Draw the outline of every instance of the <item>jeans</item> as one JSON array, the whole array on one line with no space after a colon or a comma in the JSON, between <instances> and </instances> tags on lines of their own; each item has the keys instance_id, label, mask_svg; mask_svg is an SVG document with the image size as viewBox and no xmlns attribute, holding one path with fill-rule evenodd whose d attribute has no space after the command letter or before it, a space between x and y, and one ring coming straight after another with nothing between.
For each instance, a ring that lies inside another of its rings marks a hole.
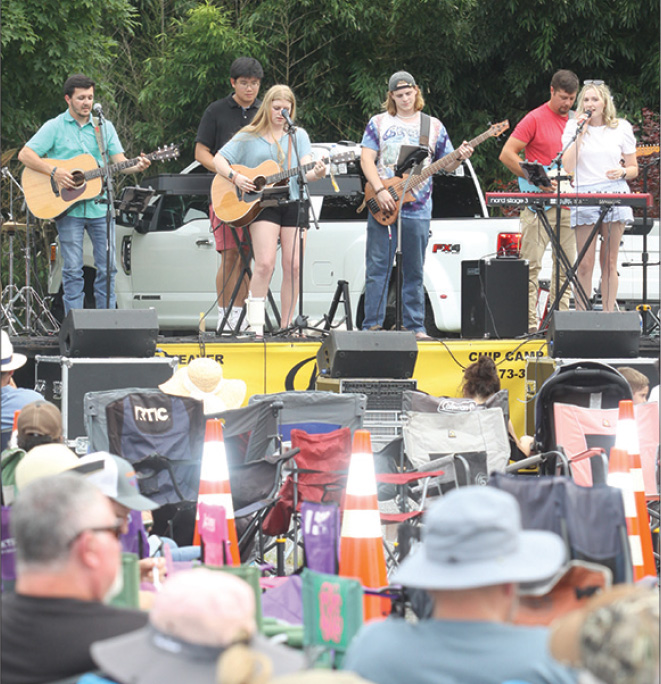
<instances>
[{"instance_id":1,"label":"jeans","mask_svg":"<svg viewBox=\"0 0 661 684\"><path fill-rule=\"evenodd\" d=\"M95 304L97 309L116 308L115 290L115 276L116 272L115 255L115 229L114 222L111 223L110 256L110 300L106 303L107 255L107 221L106 216L92 219L79 217L65 216L56 221L63 263L62 276L64 310L65 316L72 309L84 309L83 248L84 233L86 229L92 243L96 275L94 285Z\"/></svg>"},{"instance_id":2,"label":"jeans","mask_svg":"<svg viewBox=\"0 0 661 684\"><path fill-rule=\"evenodd\" d=\"M383 324L388 294L388 286L397 244L397 224L387 227L382 226L370 215L368 219L366 249L366 275L363 329L367 330L374 326ZM430 219L414 219L402 217L402 324L408 331L425 332L424 320L425 306L423 278L424 274L424 261L429 235Z\"/></svg>"}]
</instances>

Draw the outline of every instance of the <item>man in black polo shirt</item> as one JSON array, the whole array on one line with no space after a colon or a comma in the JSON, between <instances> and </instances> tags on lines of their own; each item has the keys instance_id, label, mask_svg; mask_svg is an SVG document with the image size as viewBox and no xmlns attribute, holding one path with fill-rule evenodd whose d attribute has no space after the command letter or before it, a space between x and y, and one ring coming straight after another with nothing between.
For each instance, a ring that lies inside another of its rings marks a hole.
<instances>
[{"instance_id":1,"label":"man in black polo shirt","mask_svg":"<svg viewBox=\"0 0 661 684\"><path fill-rule=\"evenodd\" d=\"M264 69L256 59L248 57L240 57L233 62L230 68L230 82L234 92L226 97L215 101L207 107L200 122L196 138L195 155L196 160L211 172L216 173L213 158L217 151L240 129L251 122L261 103L257 98ZM217 251L222 254L222 261L216 277L216 286L218 297L218 326L222 321L226 308L230 303L231 295L241 271L241 259L238 247L230 228L216 217L210 204L210 218L215 238ZM242 305L248 294L248 279L244 277L235 301L239 306L234 305L229 313L225 330L235 331L241 311ZM243 228L238 230L239 237L243 238Z\"/></svg>"}]
</instances>

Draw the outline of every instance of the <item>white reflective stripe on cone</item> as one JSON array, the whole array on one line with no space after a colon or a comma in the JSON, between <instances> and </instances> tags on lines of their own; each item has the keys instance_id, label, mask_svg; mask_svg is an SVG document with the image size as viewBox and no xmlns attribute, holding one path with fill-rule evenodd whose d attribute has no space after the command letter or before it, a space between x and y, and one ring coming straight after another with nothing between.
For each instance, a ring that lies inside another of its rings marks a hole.
<instances>
[{"instance_id":1,"label":"white reflective stripe on cone","mask_svg":"<svg viewBox=\"0 0 661 684\"><path fill-rule=\"evenodd\" d=\"M641 540L638 534L628 536L631 555L632 563L633 566L643 566L643 560L642 545Z\"/></svg>"},{"instance_id":2,"label":"white reflective stripe on cone","mask_svg":"<svg viewBox=\"0 0 661 684\"><path fill-rule=\"evenodd\" d=\"M642 468L631 468L630 472L632 480L634 492L645 492L643 473Z\"/></svg>"},{"instance_id":3,"label":"white reflective stripe on cone","mask_svg":"<svg viewBox=\"0 0 661 684\"><path fill-rule=\"evenodd\" d=\"M379 510L345 510L341 530L341 536L348 538L381 538L381 524Z\"/></svg>"},{"instance_id":4,"label":"white reflective stripe on cone","mask_svg":"<svg viewBox=\"0 0 661 684\"><path fill-rule=\"evenodd\" d=\"M204 444L200 480L207 482L222 482L230 480L224 446L224 442L208 442Z\"/></svg>"},{"instance_id":5,"label":"white reflective stripe on cone","mask_svg":"<svg viewBox=\"0 0 661 684\"><path fill-rule=\"evenodd\" d=\"M375 473L373 455L370 453L354 453L351 458L348 476L346 494L348 495L365 496L377 494L376 480Z\"/></svg>"}]
</instances>

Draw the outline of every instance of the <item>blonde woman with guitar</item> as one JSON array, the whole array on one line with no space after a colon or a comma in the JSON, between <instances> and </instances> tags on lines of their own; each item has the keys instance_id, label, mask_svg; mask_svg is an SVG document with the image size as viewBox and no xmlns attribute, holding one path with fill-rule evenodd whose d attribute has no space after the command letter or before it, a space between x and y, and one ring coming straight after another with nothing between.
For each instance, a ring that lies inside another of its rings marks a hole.
<instances>
[{"instance_id":1,"label":"blonde woman with guitar","mask_svg":"<svg viewBox=\"0 0 661 684\"><path fill-rule=\"evenodd\" d=\"M308 166L305 177L309 182L322 178L327 171L323 162L313 162L309 135L301 127L294 130L295 144L291 140L285 115L293 122L296 115L296 102L292 90L286 85L274 85L266 94L260 107L251 124L241 129L214 157L214 164L224 186L232 184L232 192L222 194L240 203L244 200L250 210L250 198L262 190L261 181L268 172L273 173L273 166L292 171L299 166ZM263 307L275 265L278 241L280 241L283 274L281 292L281 329L290 327L298 295L299 269L299 243L297 229L305 230L308 226L307 204L303 204L302 216L298 216L298 201L300 190L297 179L293 176L289 181L289 202L261 209L258 200L252 210L246 211L244 221L223 217L222 200L216 203L213 190L214 209L219 217L229 222L249 225L255 261L250 285L248 313L250 327L259 335L264 313L255 311Z\"/></svg>"}]
</instances>

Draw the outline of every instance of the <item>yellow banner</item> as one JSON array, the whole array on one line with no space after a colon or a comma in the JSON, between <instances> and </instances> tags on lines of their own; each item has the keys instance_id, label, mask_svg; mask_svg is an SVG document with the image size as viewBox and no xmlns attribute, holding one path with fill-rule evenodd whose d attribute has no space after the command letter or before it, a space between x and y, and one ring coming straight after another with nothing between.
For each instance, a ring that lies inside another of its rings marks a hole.
<instances>
[{"instance_id":1,"label":"yellow banner","mask_svg":"<svg viewBox=\"0 0 661 684\"><path fill-rule=\"evenodd\" d=\"M459 396L463 369L477 360L480 355L488 355L494 360L500 376L502 387L509 390L511 419L518 436L524 435L526 406L526 363L529 358L541 358L547 354L546 340L523 341L511 340L445 340L419 344L414 376L420 390L435 396ZM290 390L314 389L316 374L316 355L321 342L307 342L285 343L268 341L268 343L212 343L201 346L197 344L161 344L162 355L180 357L180 363L184 365L201 356L212 358L222 364L224 377L243 379L247 385L246 402L254 394L272 393Z\"/></svg>"}]
</instances>

